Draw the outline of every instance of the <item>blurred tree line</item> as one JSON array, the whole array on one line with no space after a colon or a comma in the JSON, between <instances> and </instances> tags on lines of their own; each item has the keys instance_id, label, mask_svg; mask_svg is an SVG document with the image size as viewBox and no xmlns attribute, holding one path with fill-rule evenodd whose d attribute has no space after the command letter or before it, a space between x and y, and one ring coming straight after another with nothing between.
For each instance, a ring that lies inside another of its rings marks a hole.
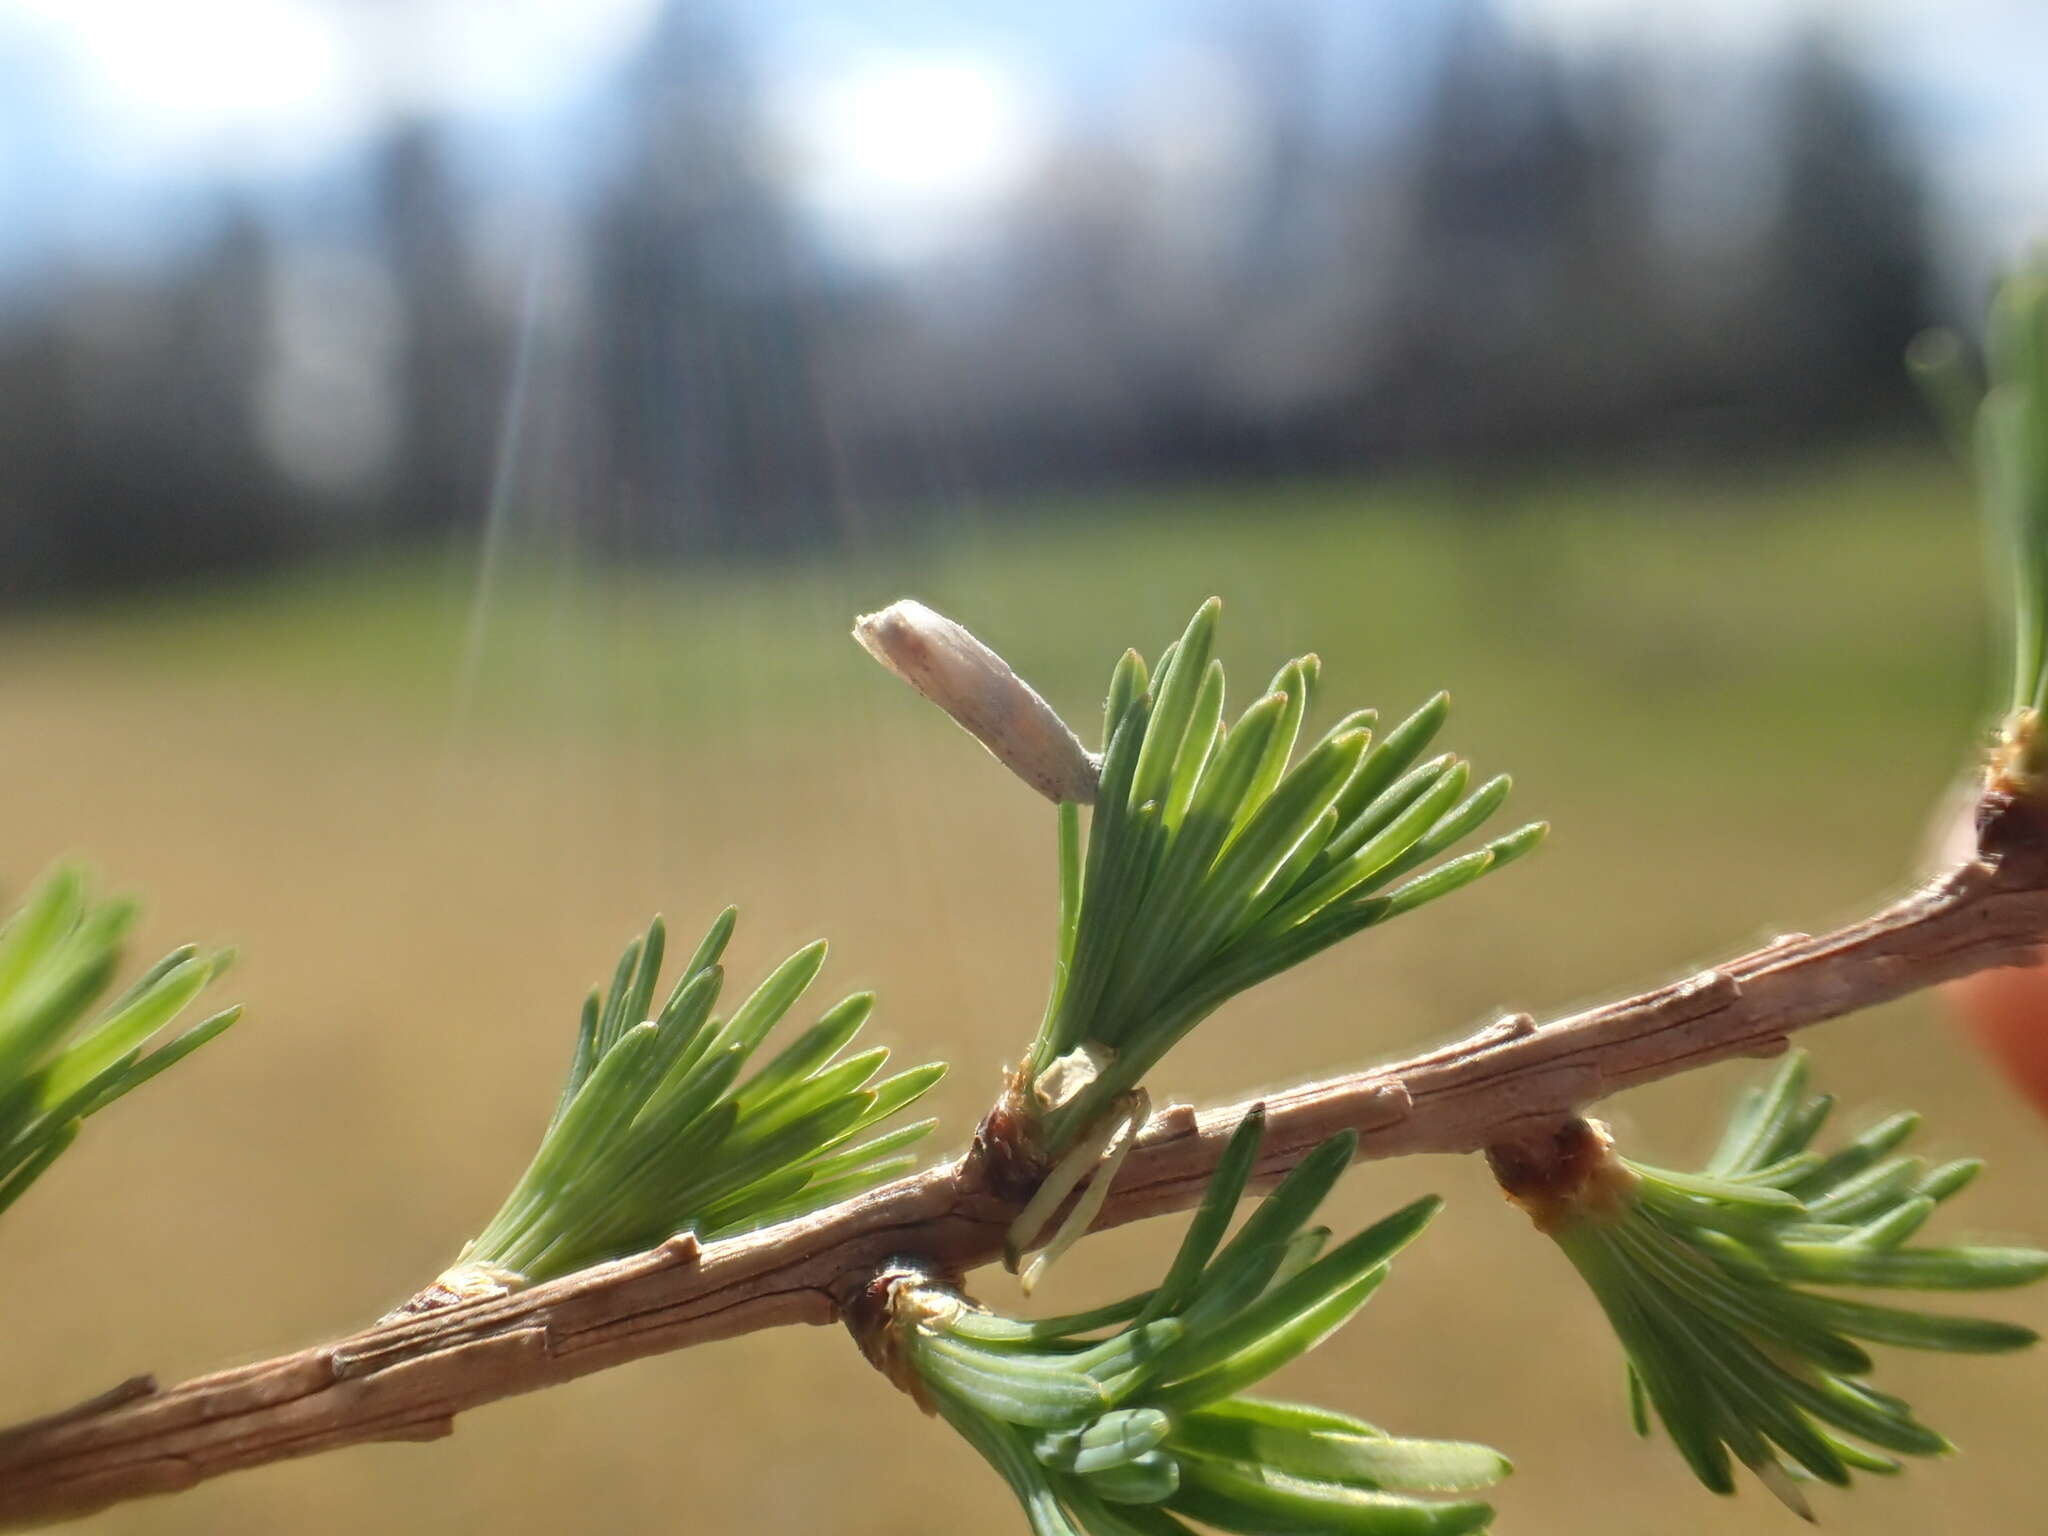
<instances>
[{"instance_id":1,"label":"blurred tree line","mask_svg":"<svg viewBox=\"0 0 2048 1536\"><path fill-rule=\"evenodd\" d=\"M1249 154L1221 178L1179 179L1106 129L1072 125L974 250L930 271L859 267L833 256L790 199L741 37L701 0L674 0L608 103L608 129L545 261L507 260L434 123L394 123L363 176L368 214L341 240L287 233L249 206L225 206L208 241L166 270L50 274L0 325L0 598L21 599L474 532L493 514L605 554L676 556L784 550L903 525L970 495L1441 463L1488 466L1630 449L1719 454L1889 428L1903 407L1898 355L1928 314L1934 265L1921 185L1883 102L1824 38L1809 38L1755 79L1716 82L1677 59L1571 64L1507 30L1478 2L1457 8L1394 130L1364 134L1356 83L1319 86L1322 39L1271 19L1224 24Z\"/></svg>"}]
</instances>

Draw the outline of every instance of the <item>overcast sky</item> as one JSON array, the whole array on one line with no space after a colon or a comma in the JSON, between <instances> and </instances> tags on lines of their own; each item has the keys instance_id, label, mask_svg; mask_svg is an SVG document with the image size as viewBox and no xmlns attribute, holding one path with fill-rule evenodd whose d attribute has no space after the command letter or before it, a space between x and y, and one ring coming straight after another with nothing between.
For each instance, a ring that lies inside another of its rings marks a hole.
<instances>
[{"instance_id":1,"label":"overcast sky","mask_svg":"<svg viewBox=\"0 0 2048 1536\"><path fill-rule=\"evenodd\" d=\"M57 246L119 248L209 186L290 187L348 160L394 112L447 114L511 156L540 153L645 35L660 0L22 0L0 0L0 262L20 263ZM1218 0L1037 0L864 0L749 0L723 8L746 26L805 201L826 224L882 256L913 255L1008 189L1066 111L1182 72L1182 89L1201 89L1200 59L1176 56L1176 39L1214 38ZM1986 256L2003 261L2048 234L2048 11L2042 0L1708 0L1647 6L1639 0L1500 0L1508 22L1576 50L1603 50L1644 39L1683 45L1682 57L1759 54L1818 17L1833 23L1902 108L1957 218ZM1274 12L1300 11L1320 29L1379 33L1378 56L1397 60L1441 0L1266 0Z\"/></svg>"}]
</instances>

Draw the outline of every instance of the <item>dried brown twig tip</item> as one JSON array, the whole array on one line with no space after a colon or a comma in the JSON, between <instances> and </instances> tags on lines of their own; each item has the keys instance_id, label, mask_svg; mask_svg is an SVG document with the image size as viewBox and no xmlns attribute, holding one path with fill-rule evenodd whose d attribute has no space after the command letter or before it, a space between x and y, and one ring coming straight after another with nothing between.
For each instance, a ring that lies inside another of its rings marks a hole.
<instances>
[{"instance_id":1,"label":"dried brown twig tip","mask_svg":"<svg viewBox=\"0 0 2048 1536\"><path fill-rule=\"evenodd\" d=\"M882 664L947 713L1017 776L1053 802L1094 803L1099 765L1059 715L997 655L961 625L912 599L903 599L855 621L853 636Z\"/></svg>"}]
</instances>

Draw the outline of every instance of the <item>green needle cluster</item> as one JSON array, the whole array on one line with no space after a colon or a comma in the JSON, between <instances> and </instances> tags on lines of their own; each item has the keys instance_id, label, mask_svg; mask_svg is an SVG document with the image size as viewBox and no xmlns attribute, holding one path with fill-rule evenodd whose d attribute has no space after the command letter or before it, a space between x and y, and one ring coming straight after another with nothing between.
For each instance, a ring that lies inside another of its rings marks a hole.
<instances>
[{"instance_id":1,"label":"green needle cluster","mask_svg":"<svg viewBox=\"0 0 2048 1536\"><path fill-rule=\"evenodd\" d=\"M1446 1536L1483 1529L1492 1516L1487 1504L1413 1496L1490 1485L1511 1470L1500 1454L1479 1445L1399 1439L1343 1414L1239 1395L1340 1328L1381 1284L1392 1256L1423 1229L1441 1202L1425 1197L1324 1253L1329 1231L1309 1221L1356 1148L1351 1134L1326 1142L1301 1163L1226 1243L1225 1234L1255 1161L1264 1117L1255 1114L1238 1130L1161 1286L1086 1314L1023 1322L974 1308L945 1286L911 1282L893 1296L884 1351L900 1381L957 1429L1011 1484L1036 1536L1162 1536L1189 1531L1184 1519L1229 1532L1343 1532L1382 1536Z\"/></svg>"},{"instance_id":2,"label":"green needle cluster","mask_svg":"<svg viewBox=\"0 0 2048 1536\"><path fill-rule=\"evenodd\" d=\"M2015 641L2013 709L2026 711L2030 726L2020 747L2019 770L2033 780L2048 766L2048 741L2043 741L2039 718L2048 704L2048 274L2036 270L2005 283L1993 304L1988 333L1989 390L1978 415L1976 445L1979 477L1986 509L2012 571Z\"/></svg>"},{"instance_id":3,"label":"green needle cluster","mask_svg":"<svg viewBox=\"0 0 2048 1536\"><path fill-rule=\"evenodd\" d=\"M188 944L167 954L113 1002L93 1011L119 966L123 941L138 913L132 902L91 900L81 871L62 866L45 877L0 931L0 1211L16 1200L74 1140L82 1122L222 1032L240 1015L239 1007L225 1008L151 1051L143 1050L151 1038L177 1018L232 958L227 951L204 954Z\"/></svg>"},{"instance_id":4,"label":"green needle cluster","mask_svg":"<svg viewBox=\"0 0 2048 1536\"><path fill-rule=\"evenodd\" d=\"M1286 664L1263 695L1226 727L1224 669L1211 655L1219 602L1204 603L1152 677L1137 652L1128 652L1114 671L1106 706L1100 782L1083 859L1076 807L1061 806L1061 905L1054 987L1026 1069L1032 1082L1071 1052L1086 1054L1094 1081L1051 1110L1043 1128L1043 1153L1055 1159L1072 1148L1190 1029L1232 996L1359 932L1458 889L1533 847L1546 829L1535 823L1425 871L1422 867L1479 828L1505 801L1510 780L1499 776L1468 792L1469 767L1448 754L1423 759L1449 708L1442 694L1375 743L1371 710L1348 714L1289 767L1319 670L1313 655Z\"/></svg>"},{"instance_id":5,"label":"green needle cluster","mask_svg":"<svg viewBox=\"0 0 2048 1536\"><path fill-rule=\"evenodd\" d=\"M928 1132L934 1121L911 1123L853 1146L856 1138L917 1100L944 1074L943 1064L930 1064L874 1082L889 1053L879 1046L840 1060L872 1009L873 994L860 993L834 1005L743 1083L741 1071L810 985L824 962L826 944L815 942L781 964L727 1019L714 1015L724 976L718 961L733 930L736 913L728 908L713 924L659 1009L653 1007L666 938L661 920L626 948L606 993L586 1000L565 1088L535 1157L501 1209L459 1263L529 1284L647 1248L687 1230L707 1241L799 1215L865 1190L913 1166L913 1157L897 1155Z\"/></svg>"},{"instance_id":6,"label":"green needle cluster","mask_svg":"<svg viewBox=\"0 0 2048 1536\"><path fill-rule=\"evenodd\" d=\"M2013 655L2005 744L1998 767L2009 788L2030 785L2048 770L2048 738L2038 721L2048 706L2048 269L2038 267L2018 273L2003 283L1990 309L1986 339L1987 388L1981 386L1965 362L1963 345L1949 332L1932 332L1914 342L1908 363L1928 392L1953 446L1974 465L1986 521L1994 590L2001 594Z\"/></svg>"},{"instance_id":7,"label":"green needle cluster","mask_svg":"<svg viewBox=\"0 0 2048 1536\"><path fill-rule=\"evenodd\" d=\"M1934 1166L1897 1152L1919 1123L1911 1114L1894 1115L1829 1153L1812 1148L1832 1100L1806 1096L1806 1063L1795 1054L1767 1086L1745 1091L1719 1148L1703 1174L1676 1173L1617 1158L1619 1198L1552 1215L1545 1225L1595 1293L1627 1351L1632 1414L1638 1432L1647 1435L1652 1408L1699 1479L1714 1492L1732 1493L1731 1454L1800 1514L1808 1514L1798 1479L1848 1485L1854 1472L1896 1473L1899 1455L1934 1456L1951 1448L1900 1399L1866 1384L1873 1363L1864 1342L1957 1353L2009 1352L2035 1342L2031 1329L2001 1322L1888 1306L1831 1294L1840 1288L1954 1291L2016 1286L2048 1274L2048 1252L2006 1247L1909 1245L1939 1204L1968 1184L1981 1165L1965 1160Z\"/></svg>"}]
</instances>

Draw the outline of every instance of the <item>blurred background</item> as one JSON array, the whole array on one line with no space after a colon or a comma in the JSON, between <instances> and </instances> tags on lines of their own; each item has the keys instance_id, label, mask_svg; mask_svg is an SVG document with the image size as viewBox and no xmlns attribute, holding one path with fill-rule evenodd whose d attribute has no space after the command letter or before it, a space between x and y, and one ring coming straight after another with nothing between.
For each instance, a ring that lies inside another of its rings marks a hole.
<instances>
[{"instance_id":1,"label":"blurred background","mask_svg":"<svg viewBox=\"0 0 2048 1536\"><path fill-rule=\"evenodd\" d=\"M1969 756L1990 686L1971 499L1903 382L1900 351L1930 321L1972 322L1994 276L2048 231L2048 16L2026 0L1767 0L1653 9L1612 0L1145 0L1121 5L699 0L214 0L0 0L0 880L11 894L55 857L79 853L152 903L144 943L237 942L244 1026L100 1123L0 1228L0 1297L12 1314L0 1417L46 1412L146 1366L172 1379L353 1328L418 1287L492 1211L550 1109L582 992L655 909L684 931L739 900L738 976L829 934L828 996L875 986L883 1042L957 1064L936 1098L955 1147L1038 1017L1051 923L1051 814L845 639L851 615L908 592L966 621L1087 725L1122 646L1156 651L1212 590L1240 699L1298 650L1324 656L1325 714L1454 692L1450 741L1556 828L1540 858L1245 998L1178 1052L1158 1093L1216 1099L1443 1040L1505 1006L1545 1013L1647 984L1777 931L1838 921L1912 877L1936 803ZM995 1477L827 1335L761 1337L640 1365L474 1414L441 1446L368 1448L253 1473L99 1519L106 1532L648 1529L959 1533L1022 1528ZM1719 1503L1626 1429L1616 1349L1590 1303L1473 1165L1432 1159L1365 1168L1341 1192L1340 1224L1435 1188L1453 1205L1360 1322L1284 1384L1406 1432L1485 1438L1516 1457L1504 1532L1770 1530L1785 1519L1758 1489ZM1929 1110L1931 1151L1992 1159L1957 1223L2042 1239L2044 1129L1922 998L1818 1032L1823 1082L1852 1106ZM2031 1529L2048 1374L2038 1359L1884 1364L1966 1455L1823 1507L1840 1530ZM1700 1155L1739 1068L1642 1091L1610 1107L1632 1149L1673 1164ZM1139 1229L1090 1244L1047 1287L1055 1309L1149 1278L1174 1233ZM1994 1309L2048 1328L2048 1302L2020 1295Z\"/></svg>"}]
</instances>

